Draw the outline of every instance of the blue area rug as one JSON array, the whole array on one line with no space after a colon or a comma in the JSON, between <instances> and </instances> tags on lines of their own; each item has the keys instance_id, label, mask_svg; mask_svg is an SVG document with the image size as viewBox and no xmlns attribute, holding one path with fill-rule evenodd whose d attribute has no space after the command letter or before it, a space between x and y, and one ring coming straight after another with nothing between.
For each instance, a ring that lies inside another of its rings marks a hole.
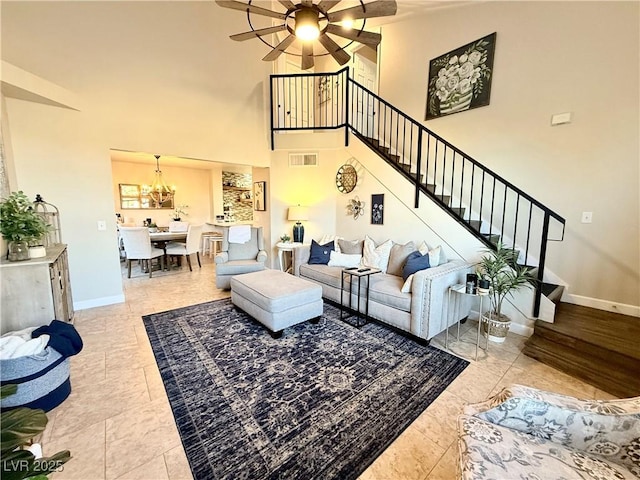
<instances>
[{"instance_id":1,"label":"blue area rug","mask_svg":"<svg viewBox=\"0 0 640 480\"><path fill-rule=\"evenodd\" d=\"M339 320L339 310L326 302L322 319L316 326L307 322L285 330L282 339L273 339L264 328L244 312L235 310L230 298L145 316L143 318L195 480L214 479L356 479L385 449L467 366L468 362L432 347L425 347L378 324L369 324L357 329Z\"/></svg>"}]
</instances>

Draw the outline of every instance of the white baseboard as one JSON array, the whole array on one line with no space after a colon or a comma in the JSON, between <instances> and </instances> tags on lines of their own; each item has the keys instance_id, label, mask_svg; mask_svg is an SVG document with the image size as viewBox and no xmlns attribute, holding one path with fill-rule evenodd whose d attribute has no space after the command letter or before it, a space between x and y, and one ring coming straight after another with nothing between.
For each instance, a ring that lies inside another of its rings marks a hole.
<instances>
[{"instance_id":1,"label":"white baseboard","mask_svg":"<svg viewBox=\"0 0 640 480\"><path fill-rule=\"evenodd\" d=\"M125 298L124 294L108 297L103 297L91 300L74 302L73 304L74 310L82 310L97 307L121 303L125 303Z\"/></svg>"},{"instance_id":2,"label":"white baseboard","mask_svg":"<svg viewBox=\"0 0 640 480\"><path fill-rule=\"evenodd\" d=\"M640 306L630 305L599 299L570 294L565 292L562 297L562 301L578 305L597 309L631 316L640 317Z\"/></svg>"}]
</instances>

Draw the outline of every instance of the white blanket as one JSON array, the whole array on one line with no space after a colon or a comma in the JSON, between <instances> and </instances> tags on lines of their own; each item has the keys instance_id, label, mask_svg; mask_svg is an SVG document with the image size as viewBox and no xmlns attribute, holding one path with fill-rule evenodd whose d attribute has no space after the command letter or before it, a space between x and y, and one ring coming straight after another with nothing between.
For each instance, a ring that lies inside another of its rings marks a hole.
<instances>
[{"instance_id":1,"label":"white blanket","mask_svg":"<svg viewBox=\"0 0 640 480\"><path fill-rule=\"evenodd\" d=\"M229 229L229 243L237 243L242 244L248 242L251 238L251 225L239 225L237 226L231 226Z\"/></svg>"},{"instance_id":2,"label":"white blanket","mask_svg":"<svg viewBox=\"0 0 640 480\"><path fill-rule=\"evenodd\" d=\"M8 359L31 355L35 355L44 351L48 343L50 336L46 334L40 336L32 339L30 334L36 327L33 327L14 332L10 332L0 337L0 359Z\"/></svg>"}]
</instances>

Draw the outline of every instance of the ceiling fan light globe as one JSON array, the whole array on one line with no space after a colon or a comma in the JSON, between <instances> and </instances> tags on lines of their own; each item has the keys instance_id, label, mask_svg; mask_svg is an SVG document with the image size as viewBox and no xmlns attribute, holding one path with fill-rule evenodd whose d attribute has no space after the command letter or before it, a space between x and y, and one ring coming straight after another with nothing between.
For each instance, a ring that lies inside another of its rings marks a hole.
<instances>
[{"instance_id":1,"label":"ceiling fan light globe","mask_svg":"<svg viewBox=\"0 0 640 480\"><path fill-rule=\"evenodd\" d=\"M317 12L311 9L302 9L296 13L295 20L295 33L296 37L303 41L311 41L317 39L320 33L319 22L319 17Z\"/></svg>"}]
</instances>

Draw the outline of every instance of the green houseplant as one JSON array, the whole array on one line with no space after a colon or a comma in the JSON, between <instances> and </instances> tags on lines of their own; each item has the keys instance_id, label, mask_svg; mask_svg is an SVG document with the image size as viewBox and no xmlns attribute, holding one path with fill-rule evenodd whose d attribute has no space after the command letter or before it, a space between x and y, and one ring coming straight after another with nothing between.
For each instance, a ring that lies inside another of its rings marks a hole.
<instances>
[{"instance_id":1,"label":"green houseplant","mask_svg":"<svg viewBox=\"0 0 640 480\"><path fill-rule=\"evenodd\" d=\"M0 232L5 240L9 241L7 258L12 261L29 259L29 251L28 253L29 242L39 242L48 230L48 226L42 217L33 210L31 201L28 198L21 190L10 194L7 198L0 201Z\"/></svg>"},{"instance_id":2,"label":"green houseplant","mask_svg":"<svg viewBox=\"0 0 640 480\"><path fill-rule=\"evenodd\" d=\"M46 414L43 410L21 407L5 411L0 414L1 434L1 479L6 480L19 480L23 479L40 480L47 479L48 474L57 470L71 458L70 452L66 450L45 458L36 458L33 453L23 448L31 444L32 439L43 432L48 421ZM15 393L18 385L9 385L0 386L0 398L4 398Z\"/></svg>"},{"instance_id":3,"label":"green houseplant","mask_svg":"<svg viewBox=\"0 0 640 480\"><path fill-rule=\"evenodd\" d=\"M495 342L503 342L509 330L511 319L502 313L503 303L507 296L513 296L514 291L522 287L531 287L536 280L528 267L517 264L518 251L507 247L499 241L495 250L487 249L478 264L476 269L479 279L488 280L490 285L489 294L491 301L491 312L487 315L483 315L483 328L491 340Z\"/></svg>"}]
</instances>

